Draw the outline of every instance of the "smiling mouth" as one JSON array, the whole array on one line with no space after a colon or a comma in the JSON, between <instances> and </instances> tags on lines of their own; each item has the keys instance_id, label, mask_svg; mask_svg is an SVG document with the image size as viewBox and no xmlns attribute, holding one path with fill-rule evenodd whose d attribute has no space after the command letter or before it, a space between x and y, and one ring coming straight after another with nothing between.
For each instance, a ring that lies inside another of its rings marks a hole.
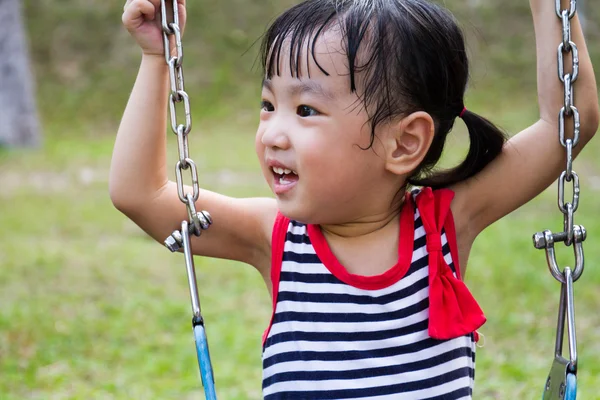
<instances>
[{"instance_id":1,"label":"smiling mouth","mask_svg":"<svg viewBox=\"0 0 600 400\"><path fill-rule=\"evenodd\" d=\"M293 176L277 175L276 174L276 179L278 184L283 185L289 185L297 181L298 180L297 176L295 176L295 180Z\"/></svg>"},{"instance_id":2,"label":"smiling mouth","mask_svg":"<svg viewBox=\"0 0 600 400\"><path fill-rule=\"evenodd\" d=\"M297 172L292 170L278 167L272 167L272 171L275 179L275 184L278 186L288 186L293 184L297 182L299 178Z\"/></svg>"}]
</instances>

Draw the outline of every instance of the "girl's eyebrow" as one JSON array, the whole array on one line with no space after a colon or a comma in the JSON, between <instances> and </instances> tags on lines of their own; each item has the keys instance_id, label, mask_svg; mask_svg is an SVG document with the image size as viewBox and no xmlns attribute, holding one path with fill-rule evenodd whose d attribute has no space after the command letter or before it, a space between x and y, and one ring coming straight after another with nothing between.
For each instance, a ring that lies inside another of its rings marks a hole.
<instances>
[{"instance_id":1,"label":"girl's eyebrow","mask_svg":"<svg viewBox=\"0 0 600 400\"><path fill-rule=\"evenodd\" d=\"M320 97L325 100L334 101L336 97L333 92L327 89L317 82L310 80L304 81L298 81L292 85L288 86L287 89L288 94L293 97L298 96L305 93L312 94ZM272 93L274 92L272 80L268 79L263 79L263 88L268 90Z\"/></svg>"}]
</instances>

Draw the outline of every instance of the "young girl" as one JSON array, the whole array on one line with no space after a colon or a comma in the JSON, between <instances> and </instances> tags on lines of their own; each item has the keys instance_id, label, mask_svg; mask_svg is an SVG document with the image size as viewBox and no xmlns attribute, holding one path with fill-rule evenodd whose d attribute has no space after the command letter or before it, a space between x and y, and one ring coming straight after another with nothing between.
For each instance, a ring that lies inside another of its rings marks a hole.
<instances>
[{"instance_id":1,"label":"young girl","mask_svg":"<svg viewBox=\"0 0 600 400\"><path fill-rule=\"evenodd\" d=\"M276 198L234 199L207 191L200 192L197 208L209 210L214 220L212 228L191 243L195 254L242 261L255 267L263 276L273 298L273 315L263 341L263 392L265 399L471 399L474 378L476 330L486 321L484 315L462 281L473 241L484 228L534 198L557 178L564 164L564 150L557 139L558 111L563 103L563 87L556 74L556 47L562 35L553 0L530 0L537 40L540 119L506 143L502 133L489 122L463 106L468 77L468 65L463 36L450 12L425 0L307 0L283 13L266 32L262 47L264 74L260 118L255 145L262 171ZM110 193L115 206L161 243L187 216L179 200L175 184L167 179L165 136L168 70L164 60L158 0L128 0L122 21L143 50L141 67L117 136L111 168ZM579 47L580 68L575 101L582 119L578 152L594 136L598 123L598 104L593 71L577 17L572 22L572 39ZM457 168L435 171L447 136L458 117L468 128L471 144L466 158Z\"/></svg>"}]
</instances>

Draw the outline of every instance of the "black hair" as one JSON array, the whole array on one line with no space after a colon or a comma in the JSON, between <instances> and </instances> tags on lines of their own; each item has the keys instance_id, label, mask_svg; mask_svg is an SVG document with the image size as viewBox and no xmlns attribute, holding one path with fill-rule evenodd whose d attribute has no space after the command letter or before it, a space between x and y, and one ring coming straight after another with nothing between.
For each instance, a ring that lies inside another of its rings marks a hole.
<instances>
[{"instance_id":1,"label":"black hair","mask_svg":"<svg viewBox=\"0 0 600 400\"><path fill-rule=\"evenodd\" d=\"M429 112L435 122L435 133L433 141L422 163L407 180L408 184L416 186L445 187L469 178L480 171L500 153L506 140L505 135L488 120L470 111L464 111L462 117L469 130L470 146L466 159L456 167L441 171L433 171L441 156L447 135L452 129L457 116L463 111L465 92L469 76L469 66L463 35L450 11L426 0L307 0L289 9L276 19L266 32L261 45L261 58L264 76L267 80L279 74L283 46L288 57L292 76L299 77L304 54L311 57L324 74L328 74L319 64L314 52L314 44L323 32L335 27L339 27L348 62L350 91L357 93L368 113L371 126L371 148L374 143L376 127L381 123L419 111Z\"/></svg>"}]
</instances>

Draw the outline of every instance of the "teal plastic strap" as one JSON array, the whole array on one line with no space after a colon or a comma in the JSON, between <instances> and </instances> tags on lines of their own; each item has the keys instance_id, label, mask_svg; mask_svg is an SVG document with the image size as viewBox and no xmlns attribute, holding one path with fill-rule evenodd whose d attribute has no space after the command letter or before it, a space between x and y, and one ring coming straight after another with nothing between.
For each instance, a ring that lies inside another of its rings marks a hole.
<instances>
[{"instance_id":1,"label":"teal plastic strap","mask_svg":"<svg viewBox=\"0 0 600 400\"><path fill-rule=\"evenodd\" d=\"M566 385L566 391L564 399L567 400L576 400L577 394L577 381L576 377L577 376L572 373L567 374Z\"/></svg>"},{"instance_id":2,"label":"teal plastic strap","mask_svg":"<svg viewBox=\"0 0 600 400\"><path fill-rule=\"evenodd\" d=\"M202 381L205 393L206 400L215 400L217 399L216 395L213 372L209 352L207 339L203 325L196 325L194 328L194 333L196 345L198 359Z\"/></svg>"}]
</instances>

